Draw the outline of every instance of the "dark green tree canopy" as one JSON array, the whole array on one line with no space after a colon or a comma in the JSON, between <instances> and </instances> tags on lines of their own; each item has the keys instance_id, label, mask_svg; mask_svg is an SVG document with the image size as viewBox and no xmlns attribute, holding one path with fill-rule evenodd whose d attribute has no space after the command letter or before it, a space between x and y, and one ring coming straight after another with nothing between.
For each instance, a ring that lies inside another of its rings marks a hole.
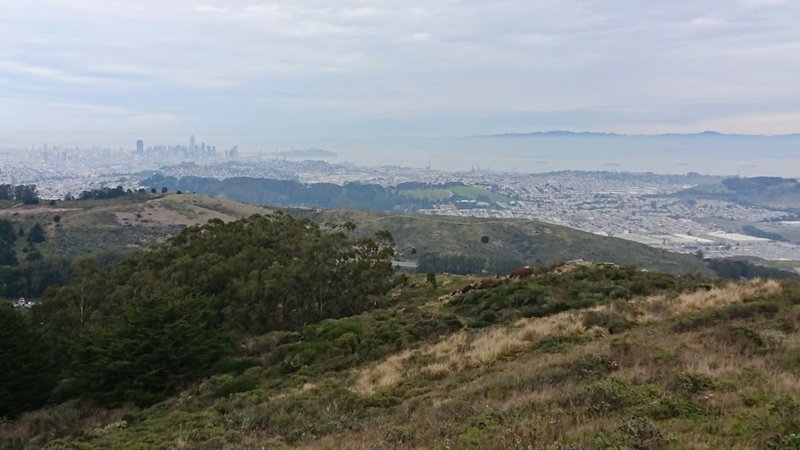
<instances>
[{"instance_id":1,"label":"dark green tree canopy","mask_svg":"<svg viewBox=\"0 0 800 450\"><path fill-rule=\"evenodd\" d=\"M17 261L14 244L17 238L17 233L12 222L5 219L0 219L0 265L14 265Z\"/></svg>"},{"instance_id":2,"label":"dark green tree canopy","mask_svg":"<svg viewBox=\"0 0 800 450\"><path fill-rule=\"evenodd\" d=\"M8 302L2 301L0 305L0 417L13 417L22 412L42 405L46 400L52 387L53 379L49 364L49 352L42 337L30 324L27 318L13 309Z\"/></svg>"},{"instance_id":3,"label":"dark green tree canopy","mask_svg":"<svg viewBox=\"0 0 800 450\"><path fill-rule=\"evenodd\" d=\"M127 259L107 273L89 259L76 263L71 284L48 290L41 306L34 308L34 317L47 333L54 351L53 359L62 369L59 397L88 396L109 404L132 400L144 404L160 400L200 375L231 349L234 338L277 330L297 329L320 320L356 314L374 306L376 298L391 288L393 243L389 232L376 233L375 239L353 237L354 224L325 225L279 213L266 216L257 215L228 223L213 219L205 225L189 227L147 253Z\"/></svg>"},{"instance_id":4,"label":"dark green tree canopy","mask_svg":"<svg viewBox=\"0 0 800 450\"><path fill-rule=\"evenodd\" d=\"M35 204L39 202L38 193L35 185L22 185L0 184L0 200L12 200L21 202L24 204Z\"/></svg>"},{"instance_id":5,"label":"dark green tree canopy","mask_svg":"<svg viewBox=\"0 0 800 450\"><path fill-rule=\"evenodd\" d=\"M28 234L27 239L29 243L38 243L45 242L46 238L43 227L37 222L30 230Z\"/></svg>"}]
</instances>

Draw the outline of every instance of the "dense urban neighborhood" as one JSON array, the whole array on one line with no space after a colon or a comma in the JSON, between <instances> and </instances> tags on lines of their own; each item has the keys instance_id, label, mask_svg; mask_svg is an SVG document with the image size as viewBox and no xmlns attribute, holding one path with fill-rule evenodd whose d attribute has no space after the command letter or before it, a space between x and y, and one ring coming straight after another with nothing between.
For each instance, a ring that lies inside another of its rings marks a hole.
<instances>
[{"instance_id":1,"label":"dense urban neighborhood","mask_svg":"<svg viewBox=\"0 0 800 450\"><path fill-rule=\"evenodd\" d=\"M284 152L280 155L241 155L236 147L219 153L213 145L195 144L193 136L189 145L144 147L140 140L134 149L37 148L25 150L0 150L0 183L36 185L40 198L53 200L77 195L88 189L115 188L138 190L143 188L160 190L161 186L144 186L142 182L155 174L180 180L191 177L221 180L240 178L291 180L299 183L343 185L353 183L391 188L401 186L416 188L397 191L402 195L428 200L430 208L420 208L412 212L437 215L506 218L528 218L563 225L601 235L618 237L677 252L694 253L711 257L750 256L773 260L800 260L800 216L793 210L744 204L717 198L689 198L677 194L695 186L718 182L725 177L694 174L629 173L612 171L568 171L541 173L498 172L478 169L462 172L393 166L366 167L344 162L309 161L291 157L308 155L309 151ZM471 198L453 194L453 185L480 187L492 196L478 194ZM320 156L330 156L336 153L315 150Z\"/></svg>"}]
</instances>

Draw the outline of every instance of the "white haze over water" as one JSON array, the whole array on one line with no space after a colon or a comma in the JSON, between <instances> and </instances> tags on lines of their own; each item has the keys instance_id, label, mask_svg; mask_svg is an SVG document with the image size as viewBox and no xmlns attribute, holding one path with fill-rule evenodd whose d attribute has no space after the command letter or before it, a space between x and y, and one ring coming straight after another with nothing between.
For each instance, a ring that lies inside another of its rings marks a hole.
<instances>
[{"instance_id":1,"label":"white haze over water","mask_svg":"<svg viewBox=\"0 0 800 450\"><path fill-rule=\"evenodd\" d=\"M307 148L319 148L335 152L338 156L326 159L331 162L351 162L359 165L378 166L395 165L407 167L424 167L444 171L466 171L474 169L524 173L532 173L567 170L646 172L669 174L684 174L690 172L717 175L800 177L800 138L786 139L787 143L775 143L766 138L753 138L756 142L737 146L726 144L724 137L721 143L685 142L665 142L656 137L641 139L625 137L592 143L593 139L567 138L497 138L466 137L462 138L399 138L294 140L288 141L272 141L251 154Z\"/></svg>"}]
</instances>

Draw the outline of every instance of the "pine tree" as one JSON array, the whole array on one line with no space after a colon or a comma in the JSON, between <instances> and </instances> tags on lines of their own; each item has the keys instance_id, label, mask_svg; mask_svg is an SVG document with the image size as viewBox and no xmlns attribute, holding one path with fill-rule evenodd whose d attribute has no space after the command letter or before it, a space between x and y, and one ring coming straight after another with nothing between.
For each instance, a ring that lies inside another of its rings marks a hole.
<instances>
[{"instance_id":1,"label":"pine tree","mask_svg":"<svg viewBox=\"0 0 800 450\"><path fill-rule=\"evenodd\" d=\"M37 222L30 230L28 233L27 240L29 244L44 242L46 239L43 227Z\"/></svg>"},{"instance_id":2,"label":"pine tree","mask_svg":"<svg viewBox=\"0 0 800 450\"><path fill-rule=\"evenodd\" d=\"M40 334L34 330L26 317L14 310L8 302L1 302L0 307L0 417L14 417L22 412L41 406L47 399L54 382L49 363L49 352Z\"/></svg>"}]
</instances>

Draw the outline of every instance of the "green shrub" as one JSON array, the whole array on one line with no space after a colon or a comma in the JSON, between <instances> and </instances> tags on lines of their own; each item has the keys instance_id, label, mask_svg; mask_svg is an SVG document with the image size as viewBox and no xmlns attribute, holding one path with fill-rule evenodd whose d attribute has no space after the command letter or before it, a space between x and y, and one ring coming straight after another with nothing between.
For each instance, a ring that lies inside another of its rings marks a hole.
<instances>
[{"instance_id":1,"label":"green shrub","mask_svg":"<svg viewBox=\"0 0 800 450\"><path fill-rule=\"evenodd\" d=\"M414 435L413 429L408 426L393 426L386 430L384 434L384 438L388 443L397 445L405 443L412 439Z\"/></svg>"},{"instance_id":2,"label":"green shrub","mask_svg":"<svg viewBox=\"0 0 800 450\"><path fill-rule=\"evenodd\" d=\"M303 438L324 435L343 430L351 429L363 423L368 414L368 410L359 396L343 386L330 384L326 384L303 392L272 399L246 410L233 412L231 416L233 424L241 427L245 422L252 430L258 430L265 435L276 437L291 443Z\"/></svg>"},{"instance_id":3,"label":"green shrub","mask_svg":"<svg viewBox=\"0 0 800 450\"><path fill-rule=\"evenodd\" d=\"M672 390L682 395L689 397L712 389L715 385L715 381L706 375L698 373L693 373L681 372L673 376L667 386Z\"/></svg>"},{"instance_id":4,"label":"green shrub","mask_svg":"<svg viewBox=\"0 0 800 450\"><path fill-rule=\"evenodd\" d=\"M530 378L522 380L527 387L536 388L546 385L559 385L570 380L590 380L602 378L615 371L619 368L617 364L605 355L599 354L584 354L575 359L551 367L533 374ZM514 389L520 390L521 387L512 382L505 390L510 391Z\"/></svg>"},{"instance_id":5,"label":"green shrub","mask_svg":"<svg viewBox=\"0 0 800 450\"><path fill-rule=\"evenodd\" d=\"M721 341L736 348L740 352L754 352L763 349L767 346L767 341L760 333L745 325L740 325L727 325L721 329L717 336Z\"/></svg>"},{"instance_id":6,"label":"green shrub","mask_svg":"<svg viewBox=\"0 0 800 450\"><path fill-rule=\"evenodd\" d=\"M620 333L632 327L633 323L619 313L607 311L589 311L584 315L583 324L587 329L595 326L606 329L612 334Z\"/></svg>"},{"instance_id":7,"label":"green shrub","mask_svg":"<svg viewBox=\"0 0 800 450\"><path fill-rule=\"evenodd\" d=\"M663 420L675 418L693 418L703 416L708 413L705 408L697 404L688 398L675 396L668 393L663 393L657 397L654 401L650 401L641 408L641 412L645 415L654 419Z\"/></svg>"},{"instance_id":8,"label":"green shrub","mask_svg":"<svg viewBox=\"0 0 800 450\"><path fill-rule=\"evenodd\" d=\"M798 374L800 374L800 348L792 348L775 354L775 361L778 368Z\"/></svg>"},{"instance_id":9,"label":"green shrub","mask_svg":"<svg viewBox=\"0 0 800 450\"><path fill-rule=\"evenodd\" d=\"M606 355L598 354L584 354L576 359L560 366L572 373L575 378L586 379L602 377L618 369L618 364L610 359Z\"/></svg>"},{"instance_id":10,"label":"green shrub","mask_svg":"<svg viewBox=\"0 0 800 450\"><path fill-rule=\"evenodd\" d=\"M486 327L492 324L489 324L491 323L479 319L476 319L469 321L467 325L468 328L477 329Z\"/></svg>"},{"instance_id":11,"label":"green shrub","mask_svg":"<svg viewBox=\"0 0 800 450\"><path fill-rule=\"evenodd\" d=\"M463 328L463 324L457 316L453 314L445 314L442 318L442 322L449 328L453 330L457 330Z\"/></svg>"},{"instance_id":12,"label":"green shrub","mask_svg":"<svg viewBox=\"0 0 800 450\"><path fill-rule=\"evenodd\" d=\"M797 432L800 428L800 397L781 397L774 402L769 408L769 413L773 416L778 419L784 431L791 433Z\"/></svg>"},{"instance_id":13,"label":"green shrub","mask_svg":"<svg viewBox=\"0 0 800 450\"><path fill-rule=\"evenodd\" d=\"M665 448L668 443L668 439L653 421L645 417L633 417L618 428L615 433L619 443L626 448L637 450L655 450Z\"/></svg>"},{"instance_id":14,"label":"green shrub","mask_svg":"<svg viewBox=\"0 0 800 450\"><path fill-rule=\"evenodd\" d=\"M566 406L584 406L589 415L601 415L620 411L633 406L644 404L654 394L647 387L635 386L616 378L610 377L590 384L582 388L574 395L565 401Z\"/></svg>"},{"instance_id":15,"label":"green shrub","mask_svg":"<svg viewBox=\"0 0 800 450\"><path fill-rule=\"evenodd\" d=\"M566 351L570 347L585 341L585 337L578 335L550 335L540 340L533 346L533 350L548 354L559 353Z\"/></svg>"},{"instance_id":16,"label":"green shrub","mask_svg":"<svg viewBox=\"0 0 800 450\"><path fill-rule=\"evenodd\" d=\"M481 312L479 319L480 320L487 323L494 323L497 319L497 315L495 311L491 310L486 310Z\"/></svg>"},{"instance_id":17,"label":"green shrub","mask_svg":"<svg viewBox=\"0 0 800 450\"><path fill-rule=\"evenodd\" d=\"M767 450L800 450L800 432L796 433L791 433L784 435L778 437L771 440L767 444Z\"/></svg>"},{"instance_id":18,"label":"green shrub","mask_svg":"<svg viewBox=\"0 0 800 450\"><path fill-rule=\"evenodd\" d=\"M248 369L252 367L257 367L261 365L261 361L259 358L251 357L224 357L216 363L212 369L212 373L233 373L240 374Z\"/></svg>"},{"instance_id":19,"label":"green shrub","mask_svg":"<svg viewBox=\"0 0 800 450\"><path fill-rule=\"evenodd\" d=\"M685 332L692 331L737 319L742 319L760 316L771 317L779 311L780 307L777 303L769 301L758 301L748 303L734 304L721 308L698 313L679 319L672 327L673 331L680 332Z\"/></svg>"},{"instance_id":20,"label":"green shrub","mask_svg":"<svg viewBox=\"0 0 800 450\"><path fill-rule=\"evenodd\" d=\"M215 388L211 395L215 398L226 397L236 393L245 392L252 390L259 384L259 377L255 374L248 372L223 383Z\"/></svg>"},{"instance_id":21,"label":"green shrub","mask_svg":"<svg viewBox=\"0 0 800 450\"><path fill-rule=\"evenodd\" d=\"M397 310L384 310L371 315L361 315L343 319L329 320L319 324L307 326L294 338L275 344L274 348L265 355L265 365L273 373L279 374L298 373L301 369L311 376L328 371L346 370L354 365L376 359L406 347L412 343L453 330L456 321L460 329L460 322L453 314L449 317L420 308L409 308Z\"/></svg>"},{"instance_id":22,"label":"green shrub","mask_svg":"<svg viewBox=\"0 0 800 450\"><path fill-rule=\"evenodd\" d=\"M791 433L784 435L779 435L772 438L767 441L766 446L767 450L800 450L800 432L796 433Z\"/></svg>"}]
</instances>

